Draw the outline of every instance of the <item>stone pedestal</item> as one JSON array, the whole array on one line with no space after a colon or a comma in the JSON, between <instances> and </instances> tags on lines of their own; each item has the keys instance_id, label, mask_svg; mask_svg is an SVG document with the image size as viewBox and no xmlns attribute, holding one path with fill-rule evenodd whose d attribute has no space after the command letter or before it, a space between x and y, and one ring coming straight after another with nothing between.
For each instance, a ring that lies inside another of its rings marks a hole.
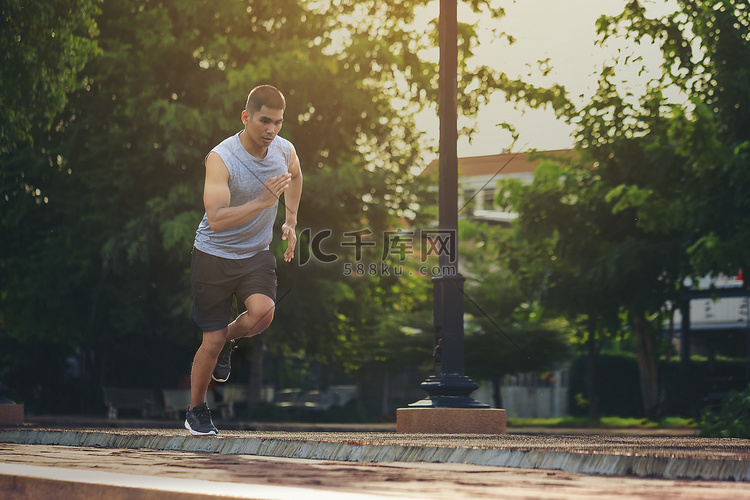
<instances>
[{"instance_id":1,"label":"stone pedestal","mask_svg":"<svg viewBox=\"0 0 750 500\"><path fill-rule=\"evenodd\" d=\"M24 422L24 404L0 404L0 426L7 425L22 425Z\"/></svg>"},{"instance_id":2,"label":"stone pedestal","mask_svg":"<svg viewBox=\"0 0 750 500\"><path fill-rule=\"evenodd\" d=\"M397 412L397 433L447 434L506 434L506 410L500 409L452 408L399 408Z\"/></svg>"}]
</instances>

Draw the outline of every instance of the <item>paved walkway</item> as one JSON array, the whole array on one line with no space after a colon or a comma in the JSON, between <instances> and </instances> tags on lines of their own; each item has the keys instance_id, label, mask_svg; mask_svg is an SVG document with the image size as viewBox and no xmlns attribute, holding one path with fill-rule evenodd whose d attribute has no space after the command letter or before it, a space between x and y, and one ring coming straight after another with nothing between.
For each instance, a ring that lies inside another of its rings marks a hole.
<instances>
[{"instance_id":1,"label":"paved walkway","mask_svg":"<svg viewBox=\"0 0 750 500\"><path fill-rule=\"evenodd\" d=\"M613 499L706 500L717 499L750 500L750 489L746 483L727 481L656 479L599 475L586 475L560 471L444 463L415 463L393 462L366 463L189 452L88 447L0 444L0 496L3 500L42 499L87 500L94 498L110 500L224 500L231 499L322 500L380 500L387 499L432 500L499 499L592 500Z\"/></svg>"},{"instance_id":2,"label":"paved walkway","mask_svg":"<svg viewBox=\"0 0 750 500\"><path fill-rule=\"evenodd\" d=\"M0 442L30 445L47 445L207 453L370 463L388 462L415 463L419 462L465 464L565 471L577 473L669 478L750 481L750 440L736 439L711 439L688 436L675 437L618 435L507 434L494 436L401 434L386 432L295 432L273 431L222 431L218 437L194 438L183 429L55 429L26 426L22 428L0 429Z\"/></svg>"},{"instance_id":3,"label":"paved walkway","mask_svg":"<svg viewBox=\"0 0 750 500\"><path fill-rule=\"evenodd\" d=\"M715 499L750 500L750 440L698 438L691 431L659 430L611 430L607 431L515 429L505 436L396 434L392 425L222 424L219 437L194 438L175 421L67 421L58 417L51 420L39 419L20 427L0 428L0 498L11 500L34 498L158 500L239 499L370 500L388 498L454 500L472 498L569 500L576 499ZM68 424L57 428L51 424Z\"/></svg>"}]
</instances>

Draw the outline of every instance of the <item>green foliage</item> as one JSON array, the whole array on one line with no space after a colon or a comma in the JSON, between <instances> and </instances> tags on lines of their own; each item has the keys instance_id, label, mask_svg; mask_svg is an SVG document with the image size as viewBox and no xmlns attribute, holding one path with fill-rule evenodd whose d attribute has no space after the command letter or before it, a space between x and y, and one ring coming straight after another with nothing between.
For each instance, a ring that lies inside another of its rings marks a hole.
<instances>
[{"instance_id":1,"label":"green foliage","mask_svg":"<svg viewBox=\"0 0 750 500\"><path fill-rule=\"evenodd\" d=\"M466 333L465 340L466 374L478 380L500 381L506 375L521 372L548 371L557 363L565 361L570 355L570 329L565 321L547 317L537 303L529 300L513 267L523 254L534 250L532 245L517 244L509 230L462 219L459 228L459 241L463 243L460 252L467 280L465 286Z\"/></svg>"},{"instance_id":2,"label":"green foliage","mask_svg":"<svg viewBox=\"0 0 750 500\"><path fill-rule=\"evenodd\" d=\"M660 189L636 210L639 217L647 216L651 221L649 230L656 231L671 227L684 231L683 246L696 273L734 273L748 263L748 199L746 195L750 180L746 166L750 158L744 145L750 138L750 94L748 90L750 54L750 19L747 15L749 5L746 0L721 1L710 0L702 2L679 1L679 10L660 18L650 18L640 1L629 2L622 14L610 18L602 17L597 24L603 41L624 31L634 40L654 40L660 46L663 56L662 73L649 84L646 94L640 97L638 104L625 106L623 113L632 119L608 122L604 113L596 115L583 110L580 117L601 117L597 123L609 123L615 133L608 135L608 142L645 136L646 141L653 148L669 151L674 160L672 168L680 171L680 192L666 199ZM604 93L604 85L598 94L601 112L612 111L614 95ZM671 102L664 96L676 89L688 98L683 101Z\"/></svg>"},{"instance_id":3,"label":"green foliage","mask_svg":"<svg viewBox=\"0 0 750 500\"><path fill-rule=\"evenodd\" d=\"M406 221L418 227L430 218L428 179L417 177L424 151L413 115L437 100L437 63L422 56L437 43L435 24L419 32L409 25L428 0L311 2L296 0L232 0L219 6L205 0L128 1L102 3L82 0L54 1L28 8L29 2L11 1L2 9L2 135L0 139L0 231L11 235L0 247L1 375L34 412L61 406L61 394L93 394L99 384L141 385L172 384L189 370L191 352L199 339L189 320L188 270L192 237L201 215L202 159L215 144L238 129L244 96L256 83L276 83L289 98L282 134L296 144L306 179L297 229L332 230L331 249L342 257L335 264L280 264L278 314L266 337L269 356L282 364L289 355L314 360L354 375L365 363L406 363L429 357L430 283L426 276L345 276L342 265L353 260L340 246L346 232L368 228L382 251L382 234ZM513 233L466 226L461 237L483 245L465 254L472 268L466 288L471 316L466 353L486 375L534 368L564 357L569 325L549 323L552 312L576 320L589 315L597 332L616 331L624 321L649 320L665 300L677 295L683 277L696 273L733 271L747 263L750 246L748 100L747 2L701 2L680 2L682 11L661 19L649 19L637 0L620 15L598 21L603 39L623 32L659 40L666 58L663 73L640 98L618 94L615 65L604 69L596 97L577 110L560 84L544 89L510 78L495 68L469 66L477 28L464 23L459 30L459 113L470 117L494 90L535 107L552 106L559 115L579 125L580 156L569 163L543 162L531 187L510 183L500 203L522 213ZM45 347L42 368L28 376L24 363L39 345ZM485 1L471 1L472 8L498 19L504 12ZM667 100L669 85L690 96L683 104ZM299 257L310 253L309 241L299 241ZM277 238L271 249L280 256L285 245Z\"/></svg>"},{"instance_id":4,"label":"green foliage","mask_svg":"<svg viewBox=\"0 0 750 500\"><path fill-rule=\"evenodd\" d=\"M510 328L495 324L485 330L467 334L465 339L466 361L466 374L475 379L499 381L506 375L524 372L547 372L558 363L565 361L570 355L569 345L565 330L558 324L546 323L534 327Z\"/></svg>"},{"instance_id":5,"label":"green foliage","mask_svg":"<svg viewBox=\"0 0 750 500\"><path fill-rule=\"evenodd\" d=\"M658 370L664 389L664 416L660 421L667 416L698 420L701 414L709 403L712 394L723 393L744 387L747 361L741 358L732 360L720 359L710 361L693 356L690 370L686 375L681 369L679 361L666 362L663 358L657 361ZM641 389L639 381L637 360L632 353L609 354L605 353L597 356L595 364L595 380L600 414L632 418L645 418L644 410L641 400ZM586 359L581 355L571 363L569 370L568 408L572 416L582 417L587 415L589 402L586 396Z\"/></svg>"},{"instance_id":6,"label":"green foliage","mask_svg":"<svg viewBox=\"0 0 750 500\"><path fill-rule=\"evenodd\" d=\"M325 410L307 410L295 408L288 408L280 407L270 403L262 403L251 406L240 405L236 410L237 417L243 421L258 422L296 422L333 423L371 423L373 418L363 414L355 399L343 406L333 406Z\"/></svg>"},{"instance_id":7,"label":"green foliage","mask_svg":"<svg viewBox=\"0 0 750 500\"><path fill-rule=\"evenodd\" d=\"M678 417L668 417L660 421L651 421L643 418L611 417L603 417L593 420L583 417L565 417L542 419L516 418L516 417L508 418L508 427L538 427L561 428L584 428L607 429L654 429L658 428L677 429L691 429L696 426L694 420Z\"/></svg>"},{"instance_id":8,"label":"green foliage","mask_svg":"<svg viewBox=\"0 0 750 500\"><path fill-rule=\"evenodd\" d=\"M525 242L546 241L547 253L531 254L518 266L533 271L528 282L537 285L542 305L572 318L586 316L590 339L600 331L616 332L625 327L634 333L645 411L659 413L655 331L648 326L666 301L678 299L685 277L737 272L750 261L748 229L750 222L748 154L746 145L750 137L750 69L750 21L747 1L678 2L679 10L659 18L652 18L638 0L627 3L621 15L599 18L597 25L602 44L612 37L625 37L637 44L652 40L661 48L663 59L662 72L651 79L640 96L623 87L618 79L621 68L640 63L637 54L623 53L601 70L598 91L580 110L567 104L564 92L558 101L552 95L542 98L576 127L578 157L567 163L540 165L531 186L509 185L507 203L520 214L516 235Z\"/></svg>"},{"instance_id":9,"label":"green foliage","mask_svg":"<svg viewBox=\"0 0 750 500\"><path fill-rule=\"evenodd\" d=\"M99 32L95 18L99 11L100 0L5 0L0 11L0 154L4 154L33 139L30 130L36 125L49 130L55 118L64 108L69 93L88 84L85 78L81 81L79 73L89 59L97 53L97 44L95 38ZM4 184L0 184L3 193L7 194Z\"/></svg>"},{"instance_id":10,"label":"green foliage","mask_svg":"<svg viewBox=\"0 0 750 500\"><path fill-rule=\"evenodd\" d=\"M740 392L731 390L719 411L705 410L698 425L699 432L701 437L726 438L750 438L750 387L749 387Z\"/></svg>"},{"instance_id":11,"label":"green foliage","mask_svg":"<svg viewBox=\"0 0 750 500\"><path fill-rule=\"evenodd\" d=\"M192 237L202 214L203 158L216 143L240 129L240 115L248 90L260 83L275 83L289 98L282 135L295 143L306 180L297 229L332 229L331 243L339 254L343 233L369 227L376 239L405 220L417 225L425 221L419 203L429 204L428 180L416 177L423 166L423 137L414 124L414 114L437 100L437 64L420 56L436 42L435 29L417 30L410 24L426 1L346 1L326 3L291 0L234 0L217 5L206 0L128 1L102 3L68 0L27 8L28 2L11 1L0 18L13 29L3 30L3 113L17 113L2 123L13 125L0 153L0 231L13 235L0 246L1 376L31 411L52 411L74 383L86 386L78 410L98 411L101 399L96 393L101 384L131 386L173 385L190 370L191 354L200 339L190 320L189 266ZM387 350L424 342L405 335L403 328L430 298L428 279L423 276L343 276L344 254L335 265L279 263L279 301L276 318L265 337L269 356L281 365L287 355L301 356L354 374L364 362L390 356ZM52 357L30 375L24 364L35 348L43 348ZM473 26L462 27L462 61L466 61L477 36ZM488 87L483 83L461 91L467 110ZM400 350L429 358L429 348L411 347ZM35 115L22 122L11 101ZM27 42L35 35L39 44L18 44L16 28ZM286 244L277 238L271 249L280 256ZM55 50L39 52L50 43L51 30L55 30ZM488 1L473 1L474 9L487 9ZM63 80L52 74L52 68L65 68ZM299 255L310 250L300 240ZM99 31L96 45L89 39Z\"/></svg>"},{"instance_id":12,"label":"green foliage","mask_svg":"<svg viewBox=\"0 0 750 500\"><path fill-rule=\"evenodd\" d=\"M638 379L638 370L635 358L631 355L601 355L596 358L595 371L596 375L595 380L598 408L601 415L616 415L622 417L644 418ZM579 357L571 365L569 369L568 410L572 416L582 417L588 415L588 406L591 402L586 398L587 388L586 378L587 374L587 363L585 357Z\"/></svg>"}]
</instances>

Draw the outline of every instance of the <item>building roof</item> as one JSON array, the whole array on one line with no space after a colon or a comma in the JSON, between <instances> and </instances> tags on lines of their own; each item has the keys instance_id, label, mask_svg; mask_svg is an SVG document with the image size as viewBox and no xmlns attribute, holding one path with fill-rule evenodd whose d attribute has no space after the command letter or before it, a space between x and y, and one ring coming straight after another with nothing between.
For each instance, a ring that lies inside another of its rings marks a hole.
<instances>
[{"instance_id":1,"label":"building roof","mask_svg":"<svg viewBox=\"0 0 750 500\"><path fill-rule=\"evenodd\" d=\"M459 177L468 177L497 174L501 170L503 174L532 173L542 160L557 156L566 157L572 157L575 153L573 149L562 149L539 152L507 153L462 158L458 158ZM434 160L424 169L423 174L429 174L437 172L439 167L439 160Z\"/></svg>"}]
</instances>

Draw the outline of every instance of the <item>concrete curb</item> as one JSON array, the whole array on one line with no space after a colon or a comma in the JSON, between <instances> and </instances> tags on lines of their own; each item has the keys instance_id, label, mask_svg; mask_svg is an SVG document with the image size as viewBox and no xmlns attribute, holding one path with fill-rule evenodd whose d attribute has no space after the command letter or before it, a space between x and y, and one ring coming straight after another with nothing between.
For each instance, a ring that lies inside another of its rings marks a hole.
<instances>
[{"instance_id":1,"label":"concrete curb","mask_svg":"<svg viewBox=\"0 0 750 500\"><path fill-rule=\"evenodd\" d=\"M97 471L9 464L0 463L0 490L6 500L37 498L64 498L68 500L87 500L93 498L105 498L109 500L294 500L302 498L306 500L382 500L383 496L315 490L310 488L264 485L254 485L180 478L158 477Z\"/></svg>"},{"instance_id":2,"label":"concrete curb","mask_svg":"<svg viewBox=\"0 0 750 500\"><path fill-rule=\"evenodd\" d=\"M675 479L697 479L750 481L750 460L625 455L619 454L567 452L552 450L510 450L498 448L489 449L468 447L363 443L346 439L345 434L340 441L304 439L277 439L266 435L261 437L236 437L197 438L187 435L177 435L125 433L94 431L10 430L0 430L0 442L20 444L79 446L131 449L144 449L291 458L360 462L425 462L454 463L534 469L547 469L586 474L601 474Z\"/></svg>"}]
</instances>

